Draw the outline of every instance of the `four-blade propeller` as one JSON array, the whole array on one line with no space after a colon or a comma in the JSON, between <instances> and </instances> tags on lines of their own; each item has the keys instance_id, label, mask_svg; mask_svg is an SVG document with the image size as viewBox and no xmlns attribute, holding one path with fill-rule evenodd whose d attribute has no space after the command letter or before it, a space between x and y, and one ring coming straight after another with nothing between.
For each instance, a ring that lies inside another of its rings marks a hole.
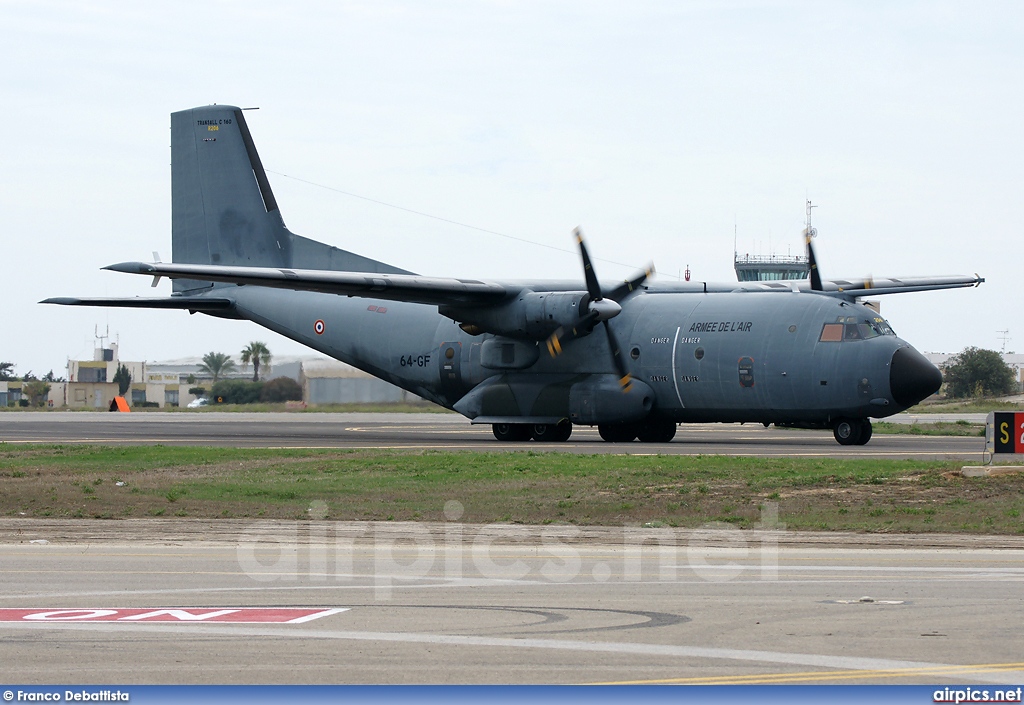
<instances>
[{"instance_id":1,"label":"four-blade propeller","mask_svg":"<svg viewBox=\"0 0 1024 705\"><path fill-rule=\"evenodd\" d=\"M822 281L814 248L812 243L812 239L817 236L817 231L814 227L803 230L806 244L806 254L808 262L810 291L823 291ZM862 281L862 289L869 290L874 287L873 275L870 275Z\"/></svg>"},{"instance_id":2,"label":"four-blade propeller","mask_svg":"<svg viewBox=\"0 0 1024 705\"><path fill-rule=\"evenodd\" d=\"M647 269L619 285L607 296L603 295L595 273L580 228L573 230L580 250L588 296L580 312L580 317L572 326L559 328L547 339L547 350L553 358L562 352L564 343L589 334L598 323L603 323L615 366L620 378L619 382L624 392L630 389L630 376L623 359L620 346L608 321L621 312L620 301L627 297L642 284L653 272L653 265L649 265Z\"/></svg>"}]
</instances>

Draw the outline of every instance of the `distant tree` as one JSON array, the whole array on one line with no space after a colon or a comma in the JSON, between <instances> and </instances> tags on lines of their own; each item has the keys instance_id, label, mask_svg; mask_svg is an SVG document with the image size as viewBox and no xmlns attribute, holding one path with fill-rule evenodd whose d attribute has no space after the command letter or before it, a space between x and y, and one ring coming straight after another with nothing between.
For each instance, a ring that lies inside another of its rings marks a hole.
<instances>
[{"instance_id":1,"label":"distant tree","mask_svg":"<svg viewBox=\"0 0 1024 705\"><path fill-rule=\"evenodd\" d=\"M199 365L200 372L211 376L215 385L221 376L235 371L236 365L229 355L217 352L210 352L202 357L202 364Z\"/></svg>"},{"instance_id":2,"label":"distant tree","mask_svg":"<svg viewBox=\"0 0 1024 705\"><path fill-rule=\"evenodd\" d=\"M295 381L288 377L280 377L265 383L260 395L260 401L265 402L302 401L302 387Z\"/></svg>"},{"instance_id":3,"label":"distant tree","mask_svg":"<svg viewBox=\"0 0 1024 705\"><path fill-rule=\"evenodd\" d=\"M189 394L195 397L202 397L206 396L207 392L206 388L196 386L198 387L191 387L187 390Z\"/></svg>"},{"instance_id":4,"label":"distant tree","mask_svg":"<svg viewBox=\"0 0 1024 705\"><path fill-rule=\"evenodd\" d=\"M259 382L259 371L261 364L265 365L269 365L271 358L271 353L264 342L254 341L241 351L241 359L243 366L247 366L251 362L254 368L253 382Z\"/></svg>"},{"instance_id":5,"label":"distant tree","mask_svg":"<svg viewBox=\"0 0 1024 705\"><path fill-rule=\"evenodd\" d=\"M66 379L62 377L56 377L52 370L43 376L42 380L48 382L53 382L62 383L66 381Z\"/></svg>"},{"instance_id":6,"label":"distant tree","mask_svg":"<svg viewBox=\"0 0 1024 705\"><path fill-rule=\"evenodd\" d=\"M245 404L254 403L260 400L260 396L264 383L260 382L253 382L237 379L232 380L222 380L213 385L211 389L210 397L215 404Z\"/></svg>"},{"instance_id":7,"label":"distant tree","mask_svg":"<svg viewBox=\"0 0 1024 705\"><path fill-rule=\"evenodd\" d=\"M23 394L32 406L40 407L45 406L48 394L52 386L43 380L33 379L24 383L22 390Z\"/></svg>"},{"instance_id":8,"label":"distant tree","mask_svg":"<svg viewBox=\"0 0 1024 705\"><path fill-rule=\"evenodd\" d=\"M0 362L0 381L13 381L18 378L13 373L14 363L8 362Z\"/></svg>"},{"instance_id":9,"label":"distant tree","mask_svg":"<svg viewBox=\"0 0 1024 705\"><path fill-rule=\"evenodd\" d=\"M112 381L118 384L119 394L120 396L124 396L130 387L132 382L132 378L130 372L127 367L122 364L119 364Z\"/></svg>"},{"instance_id":10,"label":"distant tree","mask_svg":"<svg viewBox=\"0 0 1024 705\"><path fill-rule=\"evenodd\" d=\"M1013 370L1005 363L998 352L974 347L968 347L948 361L943 370L948 395L955 398L974 396L987 396L1009 394L1017 391Z\"/></svg>"}]
</instances>

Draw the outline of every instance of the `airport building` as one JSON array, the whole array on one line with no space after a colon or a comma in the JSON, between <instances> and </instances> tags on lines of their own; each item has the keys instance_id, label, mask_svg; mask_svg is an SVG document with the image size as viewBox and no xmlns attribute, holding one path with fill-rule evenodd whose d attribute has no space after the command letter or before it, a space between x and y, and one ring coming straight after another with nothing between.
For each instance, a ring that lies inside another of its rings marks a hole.
<instances>
[{"instance_id":1,"label":"airport building","mask_svg":"<svg viewBox=\"0 0 1024 705\"><path fill-rule=\"evenodd\" d=\"M125 396L130 405L136 394L135 380L144 380L144 362L121 362L118 357L118 343L111 343L109 347L96 348L93 360L69 360L67 367L67 383L51 383L49 402L51 406L65 406L73 408L85 408L106 409L118 394L120 388L114 380L118 367L123 364L128 370L133 381L132 389ZM145 388L142 384L141 389L143 395Z\"/></svg>"},{"instance_id":2,"label":"airport building","mask_svg":"<svg viewBox=\"0 0 1024 705\"><path fill-rule=\"evenodd\" d=\"M354 403L382 403L419 402L423 401L420 397L387 382L376 378L349 365L333 359L319 358L302 361L299 373L299 382L303 389L303 400L309 404Z\"/></svg>"},{"instance_id":3,"label":"airport building","mask_svg":"<svg viewBox=\"0 0 1024 705\"><path fill-rule=\"evenodd\" d=\"M22 388L23 382L19 381L0 381L0 407L17 406L22 397Z\"/></svg>"},{"instance_id":4,"label":"airport building","mask_svg":"<svg viewBox=\"0 0 1024 705\"><path fill-rule=\"evenodd\" d=\"M119 392L119 386L114 380L118 367L123 364L131 374L132 382L124 396L130 407L185 407L197 397L188 390L199 387L209 390L213 379L201 369L202 357L193 357L162 361L146 362L123 361L119 357L117 343L96 348L93 360L68 360L66 382L52 382L47 404L52 408L64 407L75 409L107 409ZM339 361L314 356L296 357L274 357L271 364L261 368L261 378L265 381L286 376L296 381L303 389L303 402L307 404L386 403L422 401L419 397ZM3 406L16 405L21 398L22 381L0 382L0 402ZM235 360L236 370L220 376L220 379L252 379L252 369Z\"/></svg>"}]
</instances>

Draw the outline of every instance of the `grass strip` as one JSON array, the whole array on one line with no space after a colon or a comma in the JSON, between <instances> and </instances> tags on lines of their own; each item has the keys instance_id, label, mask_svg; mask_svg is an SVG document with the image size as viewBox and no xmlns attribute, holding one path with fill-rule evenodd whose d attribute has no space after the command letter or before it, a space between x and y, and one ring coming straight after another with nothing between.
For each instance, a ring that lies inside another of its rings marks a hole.
<instances>
[{"instance_id":1,"label":"grass strip","mask_svg":"<svg viewBox=\"0 0 1024 705\"><path fill-rule=\"evenodd\" d=\"M156 446L0 445L0 516L125 518L150 516L229 517L353 520L445 520L444 505L453 499L463 506L462 522L602 525L649 524L657 526L694 527L720 521L743 528L756 526L765 503L777 503L780 521L789 529L1024 534L1024 474L970 479L959 476L960 461L934 462L876 459L589 455L520 451L507 453L367 451Z\"/></svg>"}]
</instances>

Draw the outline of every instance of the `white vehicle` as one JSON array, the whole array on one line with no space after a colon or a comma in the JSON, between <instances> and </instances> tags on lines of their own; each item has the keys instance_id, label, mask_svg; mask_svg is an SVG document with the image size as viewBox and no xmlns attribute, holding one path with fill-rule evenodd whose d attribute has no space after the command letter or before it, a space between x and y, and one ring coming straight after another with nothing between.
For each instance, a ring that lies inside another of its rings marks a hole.
<instances>
[{"instance_id":1,"label":"white vehicle","mask_svg":"<svg viewBox=\"0 0 1024 705\"><path fill-rule=\"evenodd\" d=\"M209 401L206 397L200 397L188 403L187 408L192 409L196 408L200 408L208 405Z\"/></svg>"}]
</instances>

